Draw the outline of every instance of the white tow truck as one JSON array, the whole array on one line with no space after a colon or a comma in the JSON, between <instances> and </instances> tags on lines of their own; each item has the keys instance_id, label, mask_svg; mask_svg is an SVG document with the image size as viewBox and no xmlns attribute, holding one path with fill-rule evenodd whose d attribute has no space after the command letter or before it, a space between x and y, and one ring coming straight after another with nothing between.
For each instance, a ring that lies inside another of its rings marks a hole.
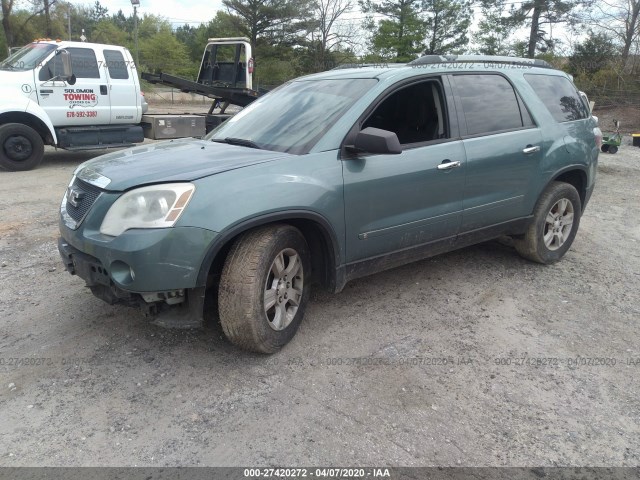
<instances>
[{"instance_id":1,"label":"white tow truck","mask_svg":"<svg viewBox=\"0 0 640 480\"><path fill-rule=\"evenodd\" d=\"M143 128L140 124L146 106L132 57L126 48L117 46L63 41L36 41L27 45L0 63L0 167L9 170L30 170L41 162L46 144L70 150L129 146L144 140Z\"/></svg>"},{"instance_id":2,"label":"white tow truck","mask_svg":"<svg viewBox=\"0 0 640 480\"><path fill-rule=\"evenodd\" d=\"M42 161L45 144L68 150L81 150L126 147L144 141L146 120L143 116L146 112L147 104L142 94L137 69L130 52L121 46L65 41L40 40L30 43L0 63L0 168L13 171L34 169ZM214 100L206 117L207 131L228 117L223 111L229 103L245 106L260 95L250 87L253 68L250 46L247 39L210 39L205 48L199 76L196 82L170 76L152 75L150 81L210 97ZM222 58L220 54L224 48L231 49L232 58ZM214 115L215 107L221 109Z\"/></svg>"}]
</instances>

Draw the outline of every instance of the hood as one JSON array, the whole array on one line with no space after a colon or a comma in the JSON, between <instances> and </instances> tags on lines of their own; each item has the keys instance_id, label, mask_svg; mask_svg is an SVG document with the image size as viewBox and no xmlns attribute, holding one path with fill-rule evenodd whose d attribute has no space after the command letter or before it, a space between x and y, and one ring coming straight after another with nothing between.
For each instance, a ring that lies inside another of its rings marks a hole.
<instances>
[{"instance_id":1,"label":"hood","mask_svg":"<svg viewBox=\"0 0 640 480\"><path fill-rule=\"evenodd\" d=\"M31 93L34 93L33 74L33 70L23 71L0 70L0 95L5 98L9 98L14 99L18 95L29 97Z\"/></svg>"},{"instance_id":2,"label":"hood","mask_svg":"<svg viewBox=\"0 0 640 480\"><path fill-rule=\"evenodd\" d=\"M75 173L81 179L104 189L115 191L122 191L135 187L149 184L182 181L189 181L227 171L267 162L290 156L290 154L194 139L179 139L132 148L103 155L80 165Z\"/></svg>"}]
</instances>

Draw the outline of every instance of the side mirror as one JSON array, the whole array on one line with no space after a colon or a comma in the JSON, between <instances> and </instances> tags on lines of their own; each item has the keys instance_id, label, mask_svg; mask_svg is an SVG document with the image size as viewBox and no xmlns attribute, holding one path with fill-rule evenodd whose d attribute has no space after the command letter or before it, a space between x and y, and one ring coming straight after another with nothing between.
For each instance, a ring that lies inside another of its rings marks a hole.
<instances>
[{"instance_id":1,"label":"side mirror","mask_svg":"<svg viewBox=\"0 0 640 480\"><path fill-rule=\"evenodd\" d=\"M402 153L402 148L398 139L397 135L393 132L381 129L371 127L367 127L359 132L356 137L352 146L345 147L350 151L356 153L389 154L398 154Z\"/></svg>"},{"instance_id":2,"label":"side mirror","mask_svg":"<svg viewBox=\"0 0 640 480\"><path fill-rule=\"evenodd\" d=\"M58 51L56 55L60 55L62 61L62 65L63 71L61 76L63 80L64 80L71 84L75 84L75 75L73 75L71 59L71 55L68 51L63 49Z\"/></svg>"}]
</instances>

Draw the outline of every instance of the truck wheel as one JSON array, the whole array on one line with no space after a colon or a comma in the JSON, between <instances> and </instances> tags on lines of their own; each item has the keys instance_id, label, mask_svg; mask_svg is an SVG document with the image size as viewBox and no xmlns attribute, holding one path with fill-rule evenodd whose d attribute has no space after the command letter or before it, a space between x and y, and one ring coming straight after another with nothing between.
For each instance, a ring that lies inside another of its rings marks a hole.
<instances>
[{"instance_id":1,"label":"truck wheel","mask_svg":"<svg viewBox=\"0 0 640 480\"><path fill-rule=\"evenodd\" d=\"M298 229L289 225L279 224L260 228L242 235L231 248L224 265L218 293L218 305L220 319L224 333L232 343L244 349L261 353L275 353L294 336L303 318L309 294L310 257L307 243Z\"/></svg>"},{"instance_id":2,"label":"truck wheel","mask_svg":"<svg viewBox=\"0 0 640 480\"><path fill-rule=\"evenodd\" d=\"M44 144L42 139L38 133L33 129L26 125L15 123L11 123L0 126L0 167L10 171L23 171L30 170L39 165L42 160L44 153Z\"/></svg>"},{"instance_id":3,"label":"truck wheel","mask_svg":"<svg viewBox=\"0 0 640 480\"><path fill-rule=\"evenodd\" d=\"M571 246L579 227L581 212L581 202L578 192L572 185L562 182L554 182L542 193L534 210L534 218L522 239L514 239L514 245L521 256L530 260L544 264L553 264L562 258Z\"/></svg>"}]
</instances>

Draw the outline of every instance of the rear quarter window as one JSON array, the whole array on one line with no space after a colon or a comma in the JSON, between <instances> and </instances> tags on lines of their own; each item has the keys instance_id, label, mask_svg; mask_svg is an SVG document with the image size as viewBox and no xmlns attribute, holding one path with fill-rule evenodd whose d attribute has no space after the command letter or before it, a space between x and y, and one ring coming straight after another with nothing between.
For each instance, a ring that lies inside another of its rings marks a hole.
<instances>
[{"instance_id":1,"label":"rear quarter window","mask_svg":"<svg viewBox=\"0 0 640 480\"><path fill-rule=\"evenodd\" d=\"M559 123L578 120L588 118L589 111L583 100L574 86L567 78L559 76L525 74L524 77L554 118Z\"/></svg>"}]
</instances>

